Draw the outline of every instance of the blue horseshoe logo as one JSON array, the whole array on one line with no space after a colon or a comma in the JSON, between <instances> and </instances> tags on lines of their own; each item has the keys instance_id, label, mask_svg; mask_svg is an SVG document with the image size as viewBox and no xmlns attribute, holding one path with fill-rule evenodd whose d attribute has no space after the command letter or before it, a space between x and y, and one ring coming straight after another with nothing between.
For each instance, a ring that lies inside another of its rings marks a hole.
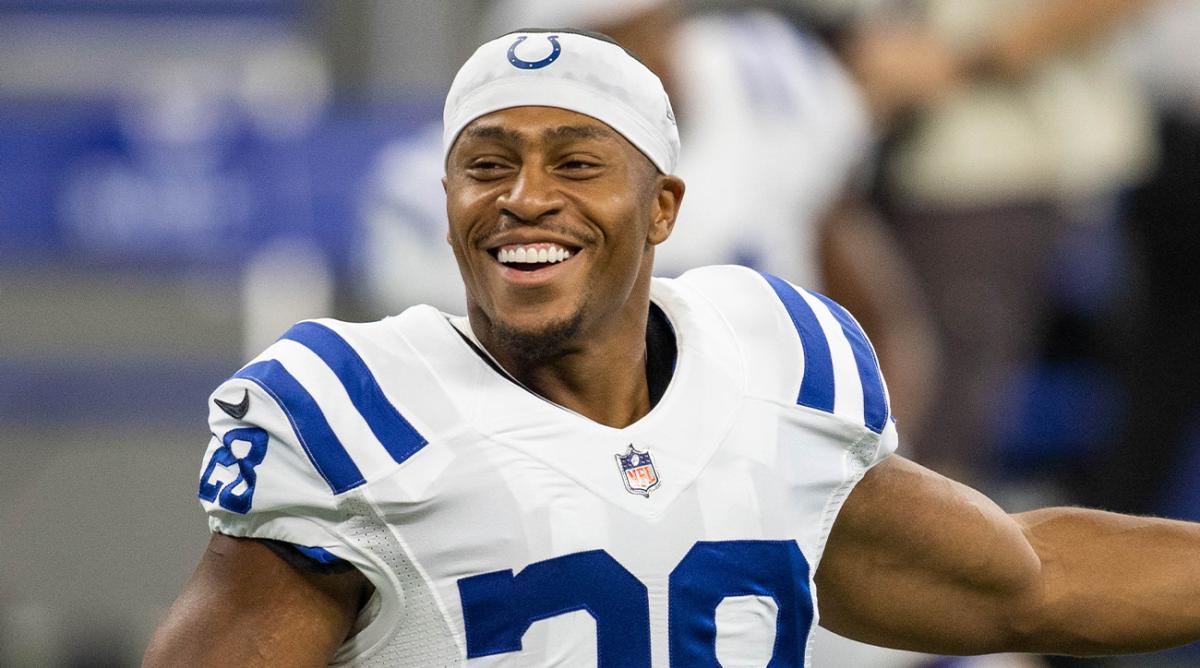
<instances>
[{"instance_id":1,"label":"blue horseshoe logo","mask_svg":"<svg viewBox=\"0 0 1200 668\"><path fill-rule=\"evenodd\" d=\"M527 39L527 36L519 36L509 48L507 52L507 56L510 63L515 67L522 69L529 70L542 68L554 62L561 55L561 47L559 43L557 35L552 35L547 38L553 48L551 53L546 57L537 61L525 61L515 55L515 48Z\"/></svg>"}]
</instances>

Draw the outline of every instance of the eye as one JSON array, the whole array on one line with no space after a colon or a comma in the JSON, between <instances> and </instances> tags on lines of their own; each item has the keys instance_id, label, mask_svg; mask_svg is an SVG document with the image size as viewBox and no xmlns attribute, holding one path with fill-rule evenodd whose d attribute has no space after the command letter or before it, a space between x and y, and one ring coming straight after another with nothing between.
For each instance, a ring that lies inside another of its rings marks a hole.
<instances>
[{"instance_id":1,"label":"eye","mask_svg":"<svg viewBox=\"0 0 1200 668\"><path fill-rule=\"evenodd\" d=\"M590 178L599 174L602 169L603 165L600 161L594 158L585 156L571 156L559 162L558 169L569 178Z\"/></svg>"},{"instance_id":2,"label":"eye","mask_svg":"<svg viewBox=\"0 0 1200 668\"><path fill-rule=\"evenodd\" d=\"M503 177L510 168L508 164L499 160L491 158L478 158L470 162L466 169L468 175L478 180L492 180Z\"/></svg>"}]
</instances>

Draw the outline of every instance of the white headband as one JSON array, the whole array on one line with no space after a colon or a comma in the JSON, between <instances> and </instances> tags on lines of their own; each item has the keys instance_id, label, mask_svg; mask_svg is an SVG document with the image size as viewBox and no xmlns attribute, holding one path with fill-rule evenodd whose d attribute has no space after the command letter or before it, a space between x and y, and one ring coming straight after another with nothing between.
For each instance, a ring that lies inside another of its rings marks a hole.
<instances>
[{"instance_id":1,"label":"white headband","mask_svg":"<svg viewBox=\"0 0 1200 668\"><path fill-rule=\"evenodd\" d=\"M522 106L554 106L590 116L613 128L650 159L662 174L672 174L678 159L680 144L674 115L661 81L656 75L617 44L564 28L556 31L532 30L513 32L481 45L459 70L448 93L444 110L443 165L458 135L472 120L499 110Z\"/></svg>"}]
</instances>

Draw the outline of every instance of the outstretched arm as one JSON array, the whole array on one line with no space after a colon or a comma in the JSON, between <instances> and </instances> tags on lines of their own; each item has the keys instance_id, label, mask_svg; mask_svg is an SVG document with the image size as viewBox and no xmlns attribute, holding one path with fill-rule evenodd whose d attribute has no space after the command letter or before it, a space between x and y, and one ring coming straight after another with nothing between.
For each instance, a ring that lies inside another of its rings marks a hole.
<instances>
[{"instance_id":1,"label":"outstretched arm","mask_svg":"<svg viewBox=\"0 0 1200 668\"><path fill-rule=\"evenodd\" d=\"M358 570L335 573L308 571L289 563L260 540L232 538L215 533L197 569L155 633L144 658L143 666L205 666L212 665L279 666L326 666L347 635L370 585Z\"/></svg>"},{"instance_id":2,"label":"outstretched arm","mask_svg":"<svg viewBox=\"0 0 1200 668\"><path fill-rule=\"evenodd\" d=\"M816 575L822 624L835 632L874 644L944 654L976 654L1003 651L1090 655L1151 651L1200 639L1200 525L1072 508L1059 508L1009 515L979 493L902 458L892 457L869 472L847 501L835 525Z\"/></svg>"}]
</instances>

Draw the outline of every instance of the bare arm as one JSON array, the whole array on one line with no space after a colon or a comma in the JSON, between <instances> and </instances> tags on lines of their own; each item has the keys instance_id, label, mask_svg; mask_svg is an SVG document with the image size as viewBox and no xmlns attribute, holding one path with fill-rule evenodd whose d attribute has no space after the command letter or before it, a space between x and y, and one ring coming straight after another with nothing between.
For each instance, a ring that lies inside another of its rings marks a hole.
<instances>
[{"instance_id":1,"label":"bare arm","mask_svg":"<svg viewBox=\"0 0 1200 668\"><path fill-rule=\"evenodd\" d=\"M886 127L899 112L932 104L978 77L997 77L1014 80L1023 78L1041 61L1102 37L1149 5L1154 0L1049 0L1031 4L1029 10L996 24L991 33L966 52L961 52L927 26L905 22L868 22L858 27L844 44L842 55L862 87L877 122Z\"/></svg>"},{"instance_id":2,"label":"bare arm","mask_svg":"<svg viewBox=\"0 0 1200 668\"><path fill-rule=\"evenodd\" d=\"M1149 651L1200 639L1200 526L1189 523L1125 516L1099 511L1060 507L1009 516L981 494L904 459L895 456L873 469L852 493L836 523L816 576L822 624L840 634L881 645L946 654L978 654L1005 650L1086 655Z\"/></svg>"},{"instance_id":3,"label":"bare arm","mask_svg":"<svg viewBox=\"0 0 1200 668\"><path fill-rule=\"evenodd\" d=\"M347 635L370 585L358 570L332 574L305 571L285 561L262 542L214 534L197 569L155 633L144 657L144 666L246 665L251 666L325 666Z\"/></svg>"},{"instance_id":4,"label":"bare arm","mask_svg":"<svg viewBox=\"0 0 1200 668\"><path fill-rule=\"evenodd\" d=\"M1000 24L991 39L975 57L974 67L1010 78L1022 77L1035 64L1045 58L1086 43L1105 34L1150 4L1154 0L1057 0L1053 2L1039 3L1015 19Z\"/></svg>"}]
</instances>

